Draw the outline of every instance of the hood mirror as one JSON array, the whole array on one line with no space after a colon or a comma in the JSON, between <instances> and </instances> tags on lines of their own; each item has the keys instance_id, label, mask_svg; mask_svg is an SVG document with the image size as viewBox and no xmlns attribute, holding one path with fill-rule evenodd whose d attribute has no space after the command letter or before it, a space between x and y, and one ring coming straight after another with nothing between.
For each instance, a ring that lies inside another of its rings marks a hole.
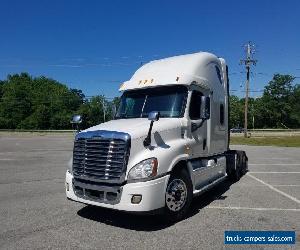
<instances>
[{"instance_id":1,"label":"hood mirror","mask_svg":"<svg viewBox=\"0 0 300 250\"><path fill-rule=\"evenodd\" d=\"M71 120L71 124L73 125L73 129L75 126L77 134L79 132L80 132L79 124L82 123L82 116L78 114L76 115L74 115Z\"/></svg>"},{"instance_id":2,"label":"hood mirror","mask_svg":"<svg viewBox=\"0 0 300 250\"><path fill-rule=\"evenodd\" d=\"M74 124L78 124L82 122L82 118L81 115L77 114L78 115L74 115L72 118L71 123Z\"/></svg>"},{"instance_id":3,"label":"hood mirror","mask_svg":"<svg viewBox=\"0 0 300 250\"><path fill-rule=\"evenodd\" d=\"M143 144L146 148L147 147L151 145L151 137L152 129L154 121L158 121L160 117L160 112L156 111L153 111L148 114L148 120L151 120L150 125L147 137L144 139Z\"/></svg>"},{"instance_id":4,"label":"hood mirror","mask_svg":"<svg viewBox=\"0 0 300 250\"><path fill-rule=\"evenodd\" d=\"M153 112L150 112L148 116L148 120L153 121L158 121L159 119L160 113L156 111L151 111Z\"/></svg>"}]
</instances>

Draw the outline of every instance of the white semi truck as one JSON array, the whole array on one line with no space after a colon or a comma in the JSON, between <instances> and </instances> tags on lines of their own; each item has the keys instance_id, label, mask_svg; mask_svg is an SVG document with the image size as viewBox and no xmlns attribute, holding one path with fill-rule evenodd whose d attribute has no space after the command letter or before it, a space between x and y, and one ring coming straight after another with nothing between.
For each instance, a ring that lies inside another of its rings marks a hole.
<instances>
[{"instance_id":1,"label":"white semi truck","mask_svg":"<svg viewBox=\"0 0 300 250\"><path fill-rule=\"evenodd\" d=\"M229 150L229 88L228 69L225 60L207 52L190 54L172 57L147 63L137 70L130 80L123 83L119 88L123 93L121 97L120 105L114 120L94 126L78 133L75 137L72 162L66 173L66 194L68 199L87 204L114 209L133 212L148 212L163 211L165 217L171 220L178 220L184 217L191 203L193 196L200 194L219 183L227 177L237 181L247 170L247 157L244 151ZM76 117L75 122L81 121Z\"/></svg>"}]
</instances>

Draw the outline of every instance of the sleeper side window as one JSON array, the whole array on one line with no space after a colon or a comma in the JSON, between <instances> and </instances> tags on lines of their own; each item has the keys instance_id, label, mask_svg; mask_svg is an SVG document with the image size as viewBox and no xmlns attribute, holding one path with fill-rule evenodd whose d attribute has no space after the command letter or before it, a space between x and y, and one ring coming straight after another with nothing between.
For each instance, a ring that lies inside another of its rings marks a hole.
<instances>
[{"instance_id":1,"label":"sleeper side window","mask_svg":"<svg viewBox=\"0 0 300 250\"><path fill-rule=\"evenodd\" d=\"M200 119L200 110L201 100L201 96L203 96L203 94L201 92L197 91L193 91L192 94L190 103L189 114L191 120L196 120Z\"/></svg>"},{"instance_id":2,"label":"sleeper side window","mask_svg":"<svg viewBox=\"0 0 300 250\"><path fill-rule=\"evenodd\" d=\"M222 79L221 72L219 68L220 67L215 66L216 73L219 81L222 86Z\"/></svg>"},{"instance_id":3,"label":"sleeper side window","mask_svg":"<svg viewBox=\"0 0 300 250\"><path fill-rule=\"evenodd\" d=\"M220 124L223 125L224 125L224 105L222 104L220 104Z\"/></svg>"}]
</instances>

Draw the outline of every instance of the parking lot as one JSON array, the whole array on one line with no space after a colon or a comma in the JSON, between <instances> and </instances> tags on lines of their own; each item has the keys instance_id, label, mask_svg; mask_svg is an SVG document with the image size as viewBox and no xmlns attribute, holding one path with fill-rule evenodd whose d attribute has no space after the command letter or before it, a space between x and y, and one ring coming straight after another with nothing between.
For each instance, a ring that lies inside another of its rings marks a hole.
<instances>
[{"instance_id":1,"label":"parking lot","mask_svg":"<svg viewBox=\"0 0 300 250\"><path fill-rule=\"evenodd\" d=\"M233 245L224 245L224 230L285 230L296 231L296 245L269 246L265 245L250 246L251 248L282 249L300 249L300 148L261 147L249 146L233 146L236 148L245 150L249 158L249 173L236 183L225 182L207 193L194 199L188 218L180 222L171 225L162 223L160 217L146 216L138 216L100 208L90 207L66 200L64 189L64 179L67 163L72 153L72 134L37 135L27 134L10 134L0 133L0 248L5 249L67 248L110 249L234 249L249 248L249 246Z\"/></svg>"}]
</instances>

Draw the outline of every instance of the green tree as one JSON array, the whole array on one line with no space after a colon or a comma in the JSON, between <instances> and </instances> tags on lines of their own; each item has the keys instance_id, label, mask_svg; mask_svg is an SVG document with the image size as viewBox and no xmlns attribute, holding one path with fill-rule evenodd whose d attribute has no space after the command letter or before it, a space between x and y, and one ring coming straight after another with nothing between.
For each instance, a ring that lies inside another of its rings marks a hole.
<instances>
[{"instance_id":1,"label":"green tree","mask_svg":"<svg viewBox=\"0 0 300 250\"><path fill-rule=\"evenodd\" d=\"M237 127L242 127L243 125L244 119L243 114L243 103L237 96L233 95L231 95L229 100L230 102L230 120L229 118L230 123L230 125L229 123L230 128Z\"/></svg>"},{"instance_id":2,"label":"green tree","mask_svg":"<svg viewBox=\"0 0 300 250\"><path fill-rule=\"evenodd\" d=\"M71 115L75 113L85 101L85 97L81 90L74 89L70 89L65 85L54 80L43 76L34 78L27 73L20 73L22 74L9 75L5 81L1 81L0 96L0 128L7 128L14 129L18 128L35 129L58 129L71 128L70 119Z\"/></svg>"},{"instance_id":3,"label":"green tree","mask_svg":"<svg viewBox=\"0 0 300 250\"><path fill-rule=\"evenodd\" d=\"M0 80L0 98L2 98L3 94L3 87L5 82Z\"/></svg>"},{"instance_id":4,"label":"green tree","mask_svg":"<svg viewBox=\"0 0 300 250\"><path fill-rule=\"evenodd\" d=\"M294 90L292 96L290 97L291 103L291 115L292 121L294 121L293 127L299 128L300 126L300 85L296 85L294 88Z\"/></svg>"},{"instance_id":5,"label":"green tree","mask_svg":"<svg viewBox=\"0 0 300 250\"><path fill-rule=\"evenodd\" d=\"M248 113L248 128L300 128L300 89L299 85L292 84L295 78L293 76L287 75L275 74L273 78L265 87L262 97L256 98L249 98ZM232 127L243 126L244 120L244 98L239 99L237 96L231 96L230 99L230 118Z\"/></svg>"},{"instance_id":6,"label":"green tree","mask_svg":"<svg viewBox=\"0 0 300 250\"><path fill-rule=\"evenodd\" d=\"M292 99L294 88L292 83L295 78L290 75L285 75L275 74L272 79L265 88L262 98L262 102L264 103L262 112L263 110L265 117L265 123L267 127L289 127L295 125L296 122L294 120L291 116L292 110Z\"/></svg>"},{"instance_id":7,"label":"green tree","mask_svg":"<svg viewBox=\"0 0 300 250\"><path fill-rule=\"evenodd\" d=\"M30 96L31 90L30 83L32 79L27 73L22 73L19 75L9 75L6 81L2 85L2 90L3 92L0 105L0 128L16 128L21 121L31 114L32 110L32 104Z\"/></svg>"},{"instance_id":8,"label":"green tree","mask_svg":"<svg viewBox=\"0 0 300 250\"><path fill-rule=\"evenodd\" d=\"M78 113L82 115L83 119L82 125L81 123L82 128L86 128L102 123L104 120L103 104L105 108L106 104L105 97L103 96L98 96L100 95L92 97L89 101L87 101L81 105L78 111Z\"/></svg>"},{"instance_id":9,"label":"green tree","mask_svg":"<svg viewBox=\"0 0 300 250\"><path fill-rule=\"evenodd\" d=\"M266 126L265 115L266 109L264 103L264 102L261 97L257 97L259 98L254 98L252 103L250 107L251 110L249 119L250 117L251 121L251 128L256 128L254 129L261 128L267 128Z\"/></svg>"}]
</instances>

